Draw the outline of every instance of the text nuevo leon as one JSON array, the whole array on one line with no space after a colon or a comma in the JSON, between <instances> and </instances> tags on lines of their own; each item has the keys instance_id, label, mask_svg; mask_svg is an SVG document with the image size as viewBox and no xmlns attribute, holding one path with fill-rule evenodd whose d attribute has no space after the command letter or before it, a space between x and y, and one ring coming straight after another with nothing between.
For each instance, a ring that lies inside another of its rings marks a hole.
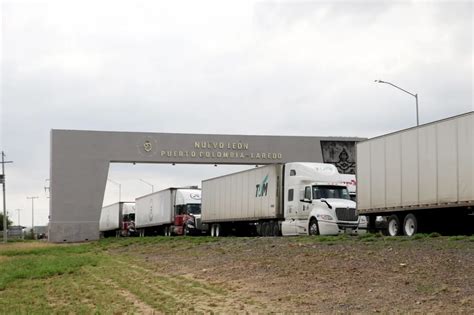
<instances>
[{"instance_id":1,"label":"text nuevo leon","mask_svg":"<svg viewBox=\"0 0 474 315\"><path fill-rule=\"evenodd\" d=\"M246 150L250 149L248 143L236 142L195 142L194 144L194 148L197 149L220 149L239 150Z\"/></svg>"}]
</instances>

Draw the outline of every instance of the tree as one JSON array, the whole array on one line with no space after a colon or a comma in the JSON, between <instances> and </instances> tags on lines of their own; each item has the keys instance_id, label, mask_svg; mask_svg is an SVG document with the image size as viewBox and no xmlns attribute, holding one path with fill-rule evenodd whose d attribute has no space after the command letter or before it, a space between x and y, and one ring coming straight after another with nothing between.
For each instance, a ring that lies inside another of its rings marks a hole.
<instances>
[{"instance_id":1,"label":"tree","mask_svg":"<svg viewBox=\"0 0 474 315\"><path fill-rule=\"evenodd\" d=\"M3 222L4 218L3 213L0 213L0 231L3 231ZM8 216L8 213L7 215L7 228L13 224L13 223Z\"/></svg>"}]
</instances>

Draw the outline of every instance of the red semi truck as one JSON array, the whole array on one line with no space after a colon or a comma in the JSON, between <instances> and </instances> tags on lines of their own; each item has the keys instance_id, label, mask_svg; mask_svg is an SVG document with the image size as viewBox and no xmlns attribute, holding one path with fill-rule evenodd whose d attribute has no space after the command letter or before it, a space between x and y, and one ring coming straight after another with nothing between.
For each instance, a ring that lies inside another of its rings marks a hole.
<instances>
[{"instance_id":1,"label":"red semi truck","mask_svg":"<svg viewBox=\"0 0 474 315\"><path fill-rule=\"evenodd\" d=\"M140 236L151 235L176 235L197 234L201 234L201 190L194 186L188 187L170 188L140 197L136 199L136 227Z\"/></svg>"}]
</instances>

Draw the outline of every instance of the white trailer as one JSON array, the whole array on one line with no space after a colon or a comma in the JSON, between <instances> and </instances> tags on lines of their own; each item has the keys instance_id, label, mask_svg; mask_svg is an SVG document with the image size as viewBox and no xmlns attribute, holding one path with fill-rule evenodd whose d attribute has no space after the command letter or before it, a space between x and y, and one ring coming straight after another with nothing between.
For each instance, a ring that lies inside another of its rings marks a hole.
<instances>
[{"instance_id":1,"label":"white trailer","mask_svg":"<svg viewBox=\"0 0 474 315\"><path fill-rule=\"evenodd\" d=\"M314 163L287 163L261 167L203 181L202 220L209 227L211 236L219 236L227 233L238 234L255 234L264 236L317 234L332 235L357 229L358 223L358 218L355 207L355 202L351 201L346 185L342 184L342 179L335 166L330 164Z\"/></svg>"},{"instance_id":2,"label":"white trailer","mask_svg":"<svg viewBox=\"0 0 474 315\"><path fill-rule=\"evenodd\" d=\"M119 236L128 236L132 232L133 234L134 230L135 206L135 202L119 202L104 207L102 208L99 223L99 230L103 236L108 236L112 235Z\"/></svg>"},{"instance_id":3,"label":"white trailer","mask_svg":"<svg viewBox=\"0 0 474 315\"><path fill-rule=\"evenodd\" d=\"M463 232L473 227L474 185L474 111L466 114L435 122L357 143L357 206L360 214L369 216L369 229L373 228L376 216L386 216L389 236L402 234L410 236L418 231L427 232L447 229L454 232Z\"/></svg>"},{"instance_id":4,"label":"white trailer","mask_svg":"<svg viewBox=\"0 0 474 315\"><path fill-rule=\"evenodd\" d=\"M170 188L140 197L136 199L136 220L135 225L141 236L148 235L162 234L167 235L179 235L191 233L199 233L201 226L201 190L194 186L179 188Z\"/></svg>"}]
</instances>

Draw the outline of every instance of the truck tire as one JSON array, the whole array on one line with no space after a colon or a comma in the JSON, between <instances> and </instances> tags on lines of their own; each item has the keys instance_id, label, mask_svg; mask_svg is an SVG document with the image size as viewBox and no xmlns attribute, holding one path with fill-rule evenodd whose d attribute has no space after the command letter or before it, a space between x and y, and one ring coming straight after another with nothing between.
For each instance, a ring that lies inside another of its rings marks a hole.
<instances>
[{"instance_id":1,"label":"truck tire","mask_svg":"<svg viewBox=\"0 0 474 315\"><path fill-rule=\"evenodd\" d=\"M210 235L211 237L215 237L215 225L213 224L211 224L210 229Z\"/></svg>"},{"instance_id":2,"label":"truck tire","mask_svg":"<svg viewBox=\"0 0 474 315\"><path fill-rule=\"evenodd\" d=\"M392 236L396 236L400 235L400 221L398 216L396 215L391 215L387 220L387 235Z\"/></svg>"},{"instance_id":3,"label":"truck tire","mask_svg":"<svg viewBox=\"0 0 474 315\"><path fill-rule=\"evenodd\" d=\"M410 213L404 218L403 227L403 234L410 237L417 233L418 228L418 224L416 216L414 214Z\"/></svg>"},{"instance_id":4,"label":"truck tire","mask_svg":"<svg viewBox=\"0 0 474 315\"><path fill-rule=\"evenodd\" d=\"M221 235L221 226L220 224L216 224L215 226L215 230L214 231L215 237L220 237Z\"/></svg>"},{"instance_id":5,"label":"truck tire","mask_svg":"<svg viewBox=\"0 0 474 315\"><path fill-rule=\"evenodd\" d=\"M270 236L271 232L271 223L269 222L263 222L262 225L261 229L262 233L262 236L266 237Z\"/></svg>"},{"instance_id":6,"label":"truck tire","mask_svg":"<svg viewBox=\"0 0 474 315\"><path fill-rule=\"evenodd\" d=\"M275 236L280 236L280 232L279 223L277 222L273 222L272 227L272 236L277 237Z\"/></svg>"},{"instance_id":7,"label":"truck tire","mask_svg":"<svg viewBox=\"0 0 474 315\"><path fill-rule=\"evenodd\" d=\"M266 230L267 222L262 222L264 223L261 223L260 231L260 235L264 237L266 236Z\"/></svg>"},{"instance_id":8,"label":"truck tire","mask_svg":"<svg viewBox=\"0 0 474 315\"><path fill-rule=\"evenodd\" d=\"M317 220L315 218L311 218L308 228L308 233L309 235L314 236L319 235L319 228Z\"/></svg>"}]
</instances>

